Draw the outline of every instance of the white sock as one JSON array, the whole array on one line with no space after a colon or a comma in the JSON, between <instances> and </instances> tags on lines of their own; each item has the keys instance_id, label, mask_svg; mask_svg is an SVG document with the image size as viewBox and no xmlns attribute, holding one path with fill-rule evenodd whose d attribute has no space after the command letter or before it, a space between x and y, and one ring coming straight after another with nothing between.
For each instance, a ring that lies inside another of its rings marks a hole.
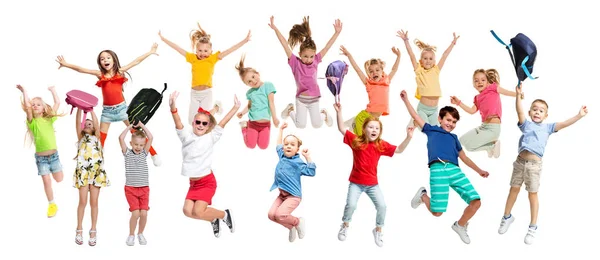
<instances>
[{"instance_id":1,"label":"white sock","mask_svg":"<svg viewBox=\"0 0 600 260\"><path fill-rule=\"evenodd\" d=\"M222 220L228 219L227 218L228 214L227 215L227 211L224 211L224 216Z\"/></svg>"},{"instance_id":2,"label":"white sock","mask_svg":"<svg viewBox=\"0 0 600 260\"><path fill-rule=\"evenodd\" d=\"M53 201L55 200L50 200L49 203L50 204L56 203Z\"/></svg>"}]
</instances>

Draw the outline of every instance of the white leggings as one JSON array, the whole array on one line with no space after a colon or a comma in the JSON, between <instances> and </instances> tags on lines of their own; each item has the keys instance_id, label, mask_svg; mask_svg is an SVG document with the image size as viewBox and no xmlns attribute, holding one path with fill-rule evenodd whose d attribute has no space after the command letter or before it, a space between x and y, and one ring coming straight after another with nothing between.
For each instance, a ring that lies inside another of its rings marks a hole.
<instances>
[{"instance_id":1,"label":"white leggings","mask_svg":"<svg viewBox=\"0 0 600 260\"><path fill-rule=\"evenodd\" d=\"M198 108L201 107L206 111L210 111L214 107L213 101L213 97L212 88L208 88L200 91L192 89L190 95L189 113L188 118L188 123L191 123L194 119L195 116L198 112Z\"/></svg>"},{"instance_id":2,"label":"white leggings","mask_svg":"<svg viewBox=\"0 0 600 260\"><path fill-rule=\"evenodd\" d=\"M296 103L294 111L290 112L290 116L294 123L296 127L301 129L306 127L307 120L307 116L310 115L311 123L314 128L320 128L323 124L324 120L324 116L321 112L319 101L321 97L316 97L298 96L296 99Z\"/></svg>"}]
</instances>

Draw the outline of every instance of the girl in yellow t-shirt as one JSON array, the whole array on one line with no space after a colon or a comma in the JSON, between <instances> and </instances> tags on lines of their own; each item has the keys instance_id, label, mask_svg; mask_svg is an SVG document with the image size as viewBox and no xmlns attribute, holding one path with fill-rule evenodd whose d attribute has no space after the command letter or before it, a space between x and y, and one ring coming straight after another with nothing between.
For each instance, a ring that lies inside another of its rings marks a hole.
<instances>
[{"instance_id":1,"label":"girl in yellow t-shirt","mask_svg":"<svg viewBox=\"0 0 600 260\"><path fill-rule=\"evenodd\" d=\"M420 118L431 125L439 125L438 116L438 105L441 92L439 77L440 72L447 58L460 36L453 33L454 38L451 44L445 51L437 64L435 55L436 47L428 45L415 38L415 45L421 50L420 59L417 61L410 45L407 33L409 32L402 30L397 32L397 36L401 38L404 42L412 64L414 69L417 86L415 97L420 100L416 111ZM411 118L409 126L418 127Z\"/></svg>"},{"instance_id":2,"label":"girl in yellow t-shirt","mask_svg":"<svg viewBox=\"0 0 600 260\"><path fill-rule=\"evenodd\" d=\"M195 53L188 52L174 43L163 37L159 30L159 35L162 41L185 57L186 61L191 64L192 80L192 88L190 96L190 101L188 119L189 124L193 121L199 107L213 114L220 114L222 110L219 100L213 104L213 95L212 90L213 84L212 79L213 77L215 64L250 41L251 34L250 30L246 37L240 42L223 52L219 51L213 53L211 36L204 31L198 23L198 29L191 32L190 36Z\"/></svg>"},{"instance_id":3,"label":"girl in yellow t-shirt","mask_svg":"<svg viewBox=\"0 0 600 260\"><path fill-rule=\"evenodd\" d=\"M374 58L367 61L364 64L365 71L367 75L363 72L347 49L342 45L340 49L343 55L347 56L352 66L365 86L368 95L369 103L367 104L366 109L361 111L354 117L343 123L347 127L352 127L353 131L357 136L361 136L363 126L369 117L373 117L379 119L379 117L389 115L389 86L397 71L399 66L401 54L399 50L395 47L392 48L392 52L396 55L396 60L389 74L384 73L385 62L379 59Z\"/></svg>"},{"instance_id":4,"label":"girl in yellow t-shirt","mask_svg":"<svg viewBox=\"0 0 600 260\"><path fill-rule=\"evenodd\" d=\"M27 92L21 85L17 85L17 88L23 93L22 108L26 114L27 121L28 133L36 149L35 158L38 171L38 175L42 177L44 188L49 204L47 211L48 218L54 217L58 209L54 199L52 184L52 178L58 183L63 180L63 173L62 166L57 149L55 131L53 125L58 116L64 116L56 113L60 105L60 101L53 85L47 89L52 92L54 104L53 106L48 105L39 97L29 98Z\"/></svg>"}]
</instances>

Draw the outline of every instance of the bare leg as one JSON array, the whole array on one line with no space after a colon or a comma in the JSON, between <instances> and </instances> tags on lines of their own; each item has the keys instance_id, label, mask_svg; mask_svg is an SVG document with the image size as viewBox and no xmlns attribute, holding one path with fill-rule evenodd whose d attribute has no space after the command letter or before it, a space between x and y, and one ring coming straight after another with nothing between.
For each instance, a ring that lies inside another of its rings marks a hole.
<instances>
[{"instance_id":1,"label":"bare leg","mask_svg":"<svg viewBox=\"0 0 600 260\"><path fill-rule=\"evenodd\" d=\"M89 185L85 186L83 186L79 188L79 202L77 210L77 230L82 230L82 224L83 218L85 214L85 210L88 200Z\"/></svg>"},{"instance_id":2,"label":"bare leg","mask_svg":"<svg viewBox=\"0 0 600 260\"><path fill-rule=\"evenodd\" d=\"M477 212L481 205L481 201L478 199L470 202L468 206L465 209L463 214L459 220L458 219L458 224L463 227L468 223L468 222L474 215Z\"/></svg>"},{"instance_id":3,"label":"bare leg","mask_svg":"<svg viewBox=\"0 0 600 260\"><path fill-rule=\"evenodd\" d=\"M101 188L90 185L90 197L91 217L91 230L96 230L97 221L98 217L98 201L100 189ZM94 238L97 234L94 232L90 234L90 238Z\"/></svg>"},{"instance_id":4,"label":"bare leg","mask_svg":"<svg viewBox=\"0 0 600 260\"><path fill-rule=\"evenodd\" d=\"M141 210L140 213L139 226L138 230L138 234L142 234L144 232L147 221L147 217L148 211L146 210Z\"/></svg>"},{"instance_id":5,"label":"bare leg","mask_svg":"<svg viewBox=\"0 0 600 260\"><path fill-rule=\"evenodd\" d=\"M520 186L518 187L511 187L507 199L505 207L504 216L509 216L516 201L521 188Z\"/></svg>"},{"instance_id":6,"label":"bare leg","mask_svg":"<svg viewBox=\"0 0 600 260\"><path fill-rule=\"evenodd\" d=\"M538 195L537 192L530 192L529 194L530 208L531 216L531 220L530 224L531 226L535 226L537 222L538 213L539 207Z\"/></svg>"},{"instance_id":7,"label":"bare leg","mask_svg":"<svg viewBox=\"0 0 600 260\"><path fill-rule=\"evenodd\" d=\"M135 210L131 212L131 217L129 222L130 232L129 236L134 236L136 228L138 223L138 219L140 218L140 210Z\"/></svg>"}]
</instances>

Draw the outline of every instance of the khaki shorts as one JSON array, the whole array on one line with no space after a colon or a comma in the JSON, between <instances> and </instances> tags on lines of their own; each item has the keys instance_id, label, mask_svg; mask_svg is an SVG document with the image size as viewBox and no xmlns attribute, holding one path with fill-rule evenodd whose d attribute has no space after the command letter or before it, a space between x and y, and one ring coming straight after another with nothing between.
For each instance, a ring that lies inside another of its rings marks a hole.
<instances>
[{"instance_id":1,"label":"khaki shorts","mask_svg":"<svg viewBox=\"0 0 600 260\"><path fill-rule=\"evenodd\" d=\"M513 165L513 170L510 183L511 187L521 187L523 183L525 183L527 192L538 192L540 184L540 177L542 170L542 161L530 160L526 160L518 156Z\"/></svg>"}]
</instances>

